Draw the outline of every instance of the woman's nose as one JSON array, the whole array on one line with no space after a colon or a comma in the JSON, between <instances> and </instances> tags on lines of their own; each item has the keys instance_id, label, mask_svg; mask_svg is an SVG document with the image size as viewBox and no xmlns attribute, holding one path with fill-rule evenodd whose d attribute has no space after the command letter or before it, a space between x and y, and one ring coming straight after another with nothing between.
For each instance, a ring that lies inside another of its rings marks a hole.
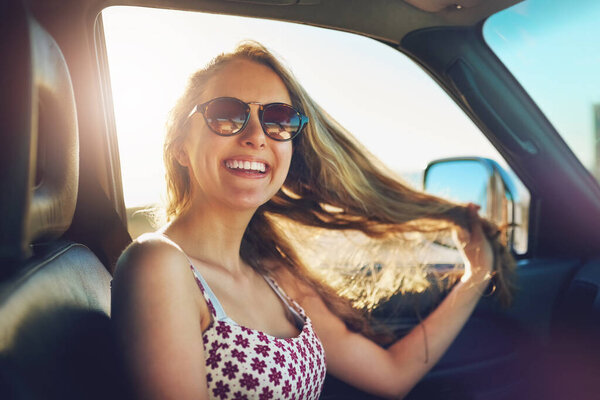
<instances>
[{"instance_id":1,"label":"woman's nose","mask_svg":"<svg viewBox=\"0 0 600 400\"><path fill-rule=\"evenodd\" d=\"M252 147L257 148L265 148L267 139L263 130L259 119L257 106L251 108L250 116L247 124L243 131L241 132L240 139L243 145Z\"/></svg>"}]
</instances>

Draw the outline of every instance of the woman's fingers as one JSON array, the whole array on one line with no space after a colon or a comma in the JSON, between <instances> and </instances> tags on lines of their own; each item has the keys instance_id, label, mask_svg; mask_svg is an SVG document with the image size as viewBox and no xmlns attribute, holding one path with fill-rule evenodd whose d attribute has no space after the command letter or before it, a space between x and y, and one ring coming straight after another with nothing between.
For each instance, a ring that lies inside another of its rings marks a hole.
<instances>
[{"instance_id":1,"label":"woman's fingers","mask_svg":"<svg viewBox=\"0 0 600 400\"><path fill-rule=\"evenodd\" d=\"M452 231L452 236L458 248L464 249L472 240L472 234L483 234L482 231L480 219L478 215L479 206L470 202L467 207L468 228L457 228Z\"/></svg>"},{"instance_id":2,"label":"woman's fingers","mask_svg":"<svg viewBox=\"0 0 600 400\"><path fill-rule=\"evenodd\" d=\"M493 254L490 243L483 231L482 219L478 215L479 206L471 203L467 205L467 222L468 228L458 228L453 231L453 237L459 250L465 261L465 271L462 280L467 280L474 278L479 280L484 279L488 275L492 268Z\"/></svg>"},{"instance_id":3,"label":"woman's fingers","mask_svg":"<svg viewBox=\"0 0 600 400\"><path fill-rule=\"evenodd\" d=\"M470 226L471 240L477 242L487 240L483 231L483 226L481 217L477 214L480 207L471 203L468 207L469 223Z\"/></svg>"},{"instance_id":4,"label":"woman's fingers","mask_svg":"<svg viewBox=\"0 0 600 400\"><path fill-rule=\"evenodd\" d=\"M468 206L468 215L470 227L470 239L464 249L464 252L471 265L472 271L474 273L486 273L490 271L492 267L493 257L493 252L489 241L483 231L482 221L478 214L479 207L471 203Z\"/></svg>"},{"instance_id":5,"label":"woman's fingers","mask_svg":"<svg viewBox=\"0 0 600 400\"><path fill-rule=\"evenodd\" d=\"M467 206L468 215L471 232L476 224L480 226L480 218L478 214L479 211L481 207L480 206L473 203L469 203Z\"/></svg>"},{"instance_id":6,"label":"woman's fingers","mask_svg":"<svg viewBox=\"0 0 600 400\"><path fill-rule=\"evenodd\" d=\"M462 249L466 247L466 246L470 241L470 234L468 230L463 228L457 227L459 228L455 228L452 232L452 237L455 244L458 249Z\"/></svg>"}]
</instances>

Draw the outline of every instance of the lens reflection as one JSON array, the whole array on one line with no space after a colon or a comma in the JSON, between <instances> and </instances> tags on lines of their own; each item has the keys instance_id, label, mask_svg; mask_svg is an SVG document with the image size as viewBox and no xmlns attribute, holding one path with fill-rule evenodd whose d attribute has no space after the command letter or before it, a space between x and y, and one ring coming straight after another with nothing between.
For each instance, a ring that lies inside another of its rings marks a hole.
<instances>
[{"instance_id":1,"label":"lens reflection","mask_svg":"<svg viewBox=\"0 0 600 400\"><path fill-rule=\"evenodd\" d=\"M206 119L211 129L223 135L233 135L240 131L244 125L249 111L247 107L243 102L232 99L218 99L209 104L205 112Z\"/></svg>"},{"instance_id":2,"label":"lens reflection","mask_svg":"<svg viewBox=\"0 0 600 400\"><path fill-rule=\"evenodd\" d=\"M286 105L276 104L265 108L263 114L263 126L265 133L274 139L279 140L288 140L298 131L300 124L300 119L298 113L291 107Z\"/></svg>"}]
</instances>

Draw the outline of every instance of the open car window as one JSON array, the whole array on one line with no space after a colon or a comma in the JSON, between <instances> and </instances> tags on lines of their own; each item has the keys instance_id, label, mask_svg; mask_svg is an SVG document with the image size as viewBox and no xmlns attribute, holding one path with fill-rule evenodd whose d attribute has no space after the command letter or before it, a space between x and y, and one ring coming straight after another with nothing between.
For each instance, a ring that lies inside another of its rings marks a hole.
<instances>
[{"instance_id":1,"label":"open car window","mask_svg":"<svg viewBox=\"0 0 600 400\"><path fill-rule=\"evenodd\" d=\"M430 161L443 158L473 156L490 158L507 168L504 160L476 126L437 83L408 57L383 43L357 35L298 24L240 17L134 7L110 7L102 12L113 95L125 199L129 217L129 229L133 237L153 228L136 211L161 202L164 198L164 173L161 148L167 114L183 90L188 76L221 52L231 50L242 40L251 39L262 43L283 59L314 99L377 157L415 187L422 189L424 171ZM523 208L528 208L529 195L521 184ZM446 193L455 200L464 201L459 197ZM526 251L526 244L522 244L519 252Z\"/></svg>"}]
</instances>

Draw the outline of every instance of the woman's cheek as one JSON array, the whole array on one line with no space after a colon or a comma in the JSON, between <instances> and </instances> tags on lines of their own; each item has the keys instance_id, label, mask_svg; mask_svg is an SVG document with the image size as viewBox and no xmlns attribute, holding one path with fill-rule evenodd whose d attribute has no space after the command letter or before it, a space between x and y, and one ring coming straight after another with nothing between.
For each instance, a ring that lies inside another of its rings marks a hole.
<instances>
[{"instance_id":1,"label":"woman's cheek","mask_svg":"<svg viewBox=\"0 0 600 400\"><path fill-rule=\"evenodd\" d=\"M291 143L288 149L286 149L286 150L284 158L283 157L282 168L283 172L281 177L281 181L279 182L280 186L282 186L287 177L291 163L292 153Z\"/></svg>"}]
</instances>

